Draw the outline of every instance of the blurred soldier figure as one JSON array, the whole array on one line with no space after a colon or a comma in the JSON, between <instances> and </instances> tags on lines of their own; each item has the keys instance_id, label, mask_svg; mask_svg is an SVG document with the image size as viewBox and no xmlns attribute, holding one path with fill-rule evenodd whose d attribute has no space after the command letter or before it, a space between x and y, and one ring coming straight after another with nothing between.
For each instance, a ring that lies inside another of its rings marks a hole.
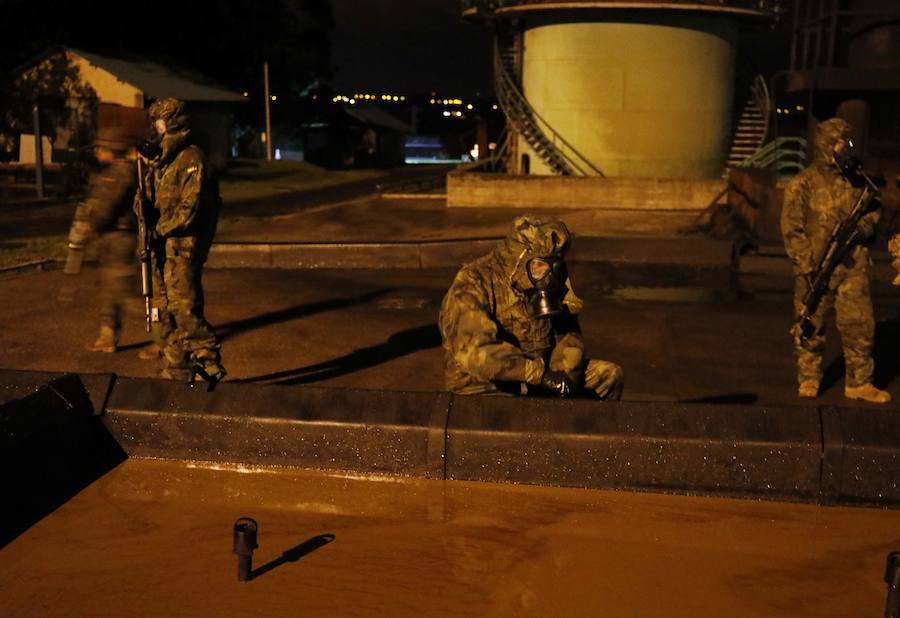
<instances>
[{"instance_id":1,"label":"blurred soldier figure","mask_svg":"<svg viewBox=\"0 0 900 618\"><path fill-rule=\"evenodd\" d=\"M131 207L136 185L136 171L129 153L136 141L120 127L105 127L98 130L94 145L95 156L100 168L90 176L88 196L78 207L69 233L69 251L65 270L66 274L77 274L80 270L86 242L92 237L97 237L99 264L100 331L97 340L86 347L90 351L111 353L116 352L120 334L123 301L133 290L136 239L134 217Z\"/></svg>"},{"instance_id":2,"label":"blurred soldier figure","mask_svg":"<svg viewBox=\"0 0 900 618\"><path fill-rule=\"evenodd\" d=\"M836 160L846 156L850 147L849 126L843 119L833 118L820 124L816 137L814 162L793 179L786 188L781 219L781 226L787 252L794 265L795 283L795 311L799 314L814 269L835 226L849 215L861 190L853 187L843 175ZM823 328L827 311L834 305L837 327L841 334L846 367L845 394L847 398L879 403L890 402L890 394L877 388L871 383L874 367L871 354L874 334L874 319L869 287L869 249L860 243L851 249L846 260L835 269L830 280L829 291L811 318L817 330L810 338L795 337L795 347L798 363L799 396L804 397L817 397L820 387L825 339ZM873 237L880 213L876 210L860 218L859 229L864 238Z\"/></svg>"},{"instance_id":3,"label":"blurred soldier figure","mask_svg":"<svg viewBox=\"0 0 900 618\"><path fill-rule=\"evenodd\" d=\"M206 165L203 152L189 141L190 130L183 102L166 97L156 101L149 107L149 115L158 148L148 162L145 187L157 218L152 232L154 249L154 304L159 316L158 330L154 333L166 366L162 376L177 380L191 380L198 374L213 383L221 379L226 373L220 362L220 346L212 329L204 317L204 298L202 284L202 270L215 234L219 213L220 201L217 184Z\"/></svg>"},{"instance_id":4,"label":"blurred soldier figure","mask_svg":"<svg viewBox=\"0 0 900 618\"><path fill-rule=\"evenodd\" d=\"M439 321L445 352L445 381L448 389L459 394L491 393L499 390L522 394L543 392L565 397L585 389L604 399L619 399L623 385L623 371L612 362L584 359L584 346L576 316L583 303L573 292L563 259L570 242L570 233L562 221L524 216L515 219L513 232L489 254L464 266L459 272L443 300Z\"/></svg>"},{"instance_id":5,"label":"blurred soldier figure","mask_svg":"<svg viewBox=\"0 0 900 618\"><path fill-rule=\"evenodd\" d=\"M888 248L893 258L892 265L897 272L898 273L893 280L893 285L900 286L900 233L898 233L893 235L888 244Z\"/></svg>"}]
</instances>

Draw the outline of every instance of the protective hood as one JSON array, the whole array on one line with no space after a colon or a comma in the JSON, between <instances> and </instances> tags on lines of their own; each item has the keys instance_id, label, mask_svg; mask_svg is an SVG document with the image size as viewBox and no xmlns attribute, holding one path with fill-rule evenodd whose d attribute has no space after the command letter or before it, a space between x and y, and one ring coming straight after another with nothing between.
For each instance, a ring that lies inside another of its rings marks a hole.
<instances>
[{"instance_id":1,"label":"protective hood","mask_svg":"<svg viewBox=\"0 0 900 618\"><path fill-rule=\"evenodd\" d=\"M185 105L182 101L172 98L164 98L156 100L152 103L148 110L148 114L151 124L155 124L158 119L164 121L166 126L166 132L180 132L189 128L189 118L185 111Z\"/></svg>"},{"instance_id":2,"label":"protective hood","mask_svg":"<svg viewBox=\"0 0 900 618\"><path fill-rule=\"evenodd\" d=\"M562 261L570 245L571 235L565 224L561 220L553 218L545 219L530 215L525 215L514 219L513 230L495 250L495 256L502 265L503 269L508 275L508 284L516 291L523 293L535 287L528 273L527 264L534 258L548 258ZM567 274L561 291L563 295L562 303L568 306L571 313L578 313L583 304L572 291Z\"/></svg>"},{"instance_id":3,"label":"protective hood","mask_svg":"<svg viewBox=\"0 0 900 618\"><path fill-rule=\"evenodd\" d=\"M849 139L850 126L845 120L835 117L820 123L815 136L813 158L817 161L829 163L833 162L834 145L841 139Z\"/></svg>"}]
</instances>

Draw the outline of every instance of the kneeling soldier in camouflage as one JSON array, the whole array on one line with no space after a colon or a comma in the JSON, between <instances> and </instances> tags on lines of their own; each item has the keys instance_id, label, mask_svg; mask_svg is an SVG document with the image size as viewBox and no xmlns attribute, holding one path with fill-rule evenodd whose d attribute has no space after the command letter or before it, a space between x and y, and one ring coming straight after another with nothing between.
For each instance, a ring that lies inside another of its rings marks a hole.
<instances>
[{"instance_id":1,"label":"kneeling soldier in camouflage","mask_svg":"<svg viewBox=\"0 0 900 618\"><path fill-rule=\"evenodd\" d=\"M489 254L462 267L443 300L439 322L445 353L445 381L448 389L461 395L504 391L518 393L549 393L565 397L584 390L604 399L619 399L623 385L623 370L614 363L583 358L584 346L577 318L583 302L572 292L563 257L570 244L570 234L564 223L554 219L544 220L525 216L515 219L513 232Z\"/></svg>"}]
</instances>

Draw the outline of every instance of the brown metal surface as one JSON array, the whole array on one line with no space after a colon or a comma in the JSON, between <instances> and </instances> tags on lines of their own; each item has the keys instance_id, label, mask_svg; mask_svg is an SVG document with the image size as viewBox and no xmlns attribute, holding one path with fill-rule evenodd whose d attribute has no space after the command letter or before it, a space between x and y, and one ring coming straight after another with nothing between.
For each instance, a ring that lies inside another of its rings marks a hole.
<instances>
[{"instance_id":1,"label":"brown metal surface","mask_svg":"<svg viewBox=\"0 0 900 618\"><path fill-rule=\"evenodd\" d=\"M107 474L0 552L3 615L8 616L517 616L650 616L835 617L880 615L884 605L884 560L888 552L900 548L900 512L568 489L330 475L274 469L212 468L171 462L131 460ZM231 527L238 516L250 516L259 522L259 547L254 554L254 578L244 584L236 580Z\"/></svg>"}]
</instances>

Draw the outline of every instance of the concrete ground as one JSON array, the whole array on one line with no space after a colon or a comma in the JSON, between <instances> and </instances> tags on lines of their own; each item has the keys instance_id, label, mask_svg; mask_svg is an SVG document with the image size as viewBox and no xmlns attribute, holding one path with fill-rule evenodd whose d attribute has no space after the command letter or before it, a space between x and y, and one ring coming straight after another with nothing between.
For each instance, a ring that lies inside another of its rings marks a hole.
<instances>
[{"instance_id":1,"label":"concrete ground","mask_svg":"<svg viewBox=\"0 0 900 618\"><path fill-rule=\"evenodd\" d=\"M885 602L884 566L887 552L900 548L900 512L605 491L354 476L294 470L199 466L194 463L131 459L115 468L4 548L0 562L0 592L4 616L439 616L594 617L672 616L814 617L881 616ZM254 555L254 579L238 583L231 528L239 516L253 516L259 524L259 546Z\"/></svg>"},{"instance_id":2,"label":"concrete ground","mask_svg":"<svg viewBox=\"0 0 900 618\"><path fill-rule=\"evenodd\" d=\"M442 390L442 353L436 322L441 299L455 272L451 270L211 270L206 273L207 316L223 340L222 355L231 380L429 391ZM621 363L626 373L625 399L803 405L813 402L797 398L789 328L791 318L789 280L766 277L744 281L736 289L727 270L683 270L616 267L595 263L576 263L572 269L576 292L587 301L582 320L589 355ZM111 372L145 378L156 375L157 365L137 358L137 350L147 342L140 298L128 302L121 351L115 354L90 353L83 348L97 334L96 271L89 266L81 277L67 277L59 271L25 272L0 278L0 306L6 327L0 331L0 368L83 372ZM875 282L878 327L876 337L876 384L888 388L900 402L900 362L895 352L900 342L900 300L894 288ZM842 405L842 368L838 337L830 337L824 395L818 400ZM58 298L63 290L75 300L63 303Z\"/></svg>"}]
</instances>

